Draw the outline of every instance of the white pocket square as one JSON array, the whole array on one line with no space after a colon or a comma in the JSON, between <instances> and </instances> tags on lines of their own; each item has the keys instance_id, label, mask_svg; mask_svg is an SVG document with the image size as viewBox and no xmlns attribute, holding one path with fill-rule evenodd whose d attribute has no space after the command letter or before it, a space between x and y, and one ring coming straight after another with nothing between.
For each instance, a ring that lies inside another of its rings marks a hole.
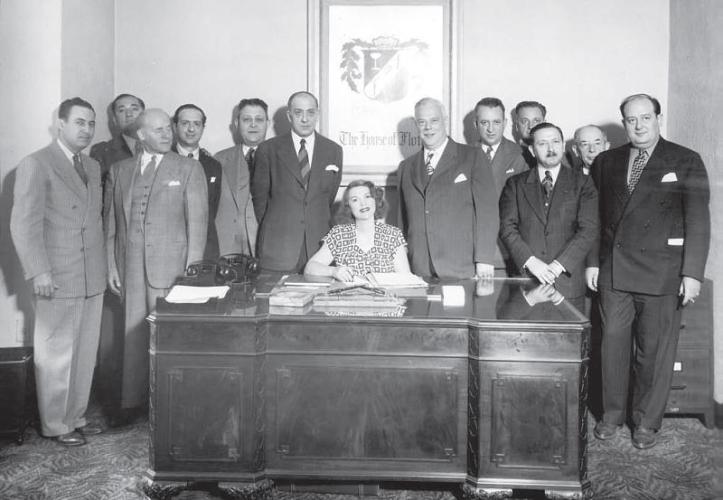
<instances>
[{"instance_id":1,"label":"white pocket square","mask_svg":"<svg viewBox=\"0 0 723 500\"><path fill-rule=\"evenodd\" d=\"M467 180L467 177L463 174L465 173L461 173L454 179L454 183L458 183L463 182Z\"/></svg>"},{"instance_id":2,"label":"white pocket square","mask_svg":"<svg viewBox=\"0 0 723 500\"><path fill-rule=\"evenodd\" d=\"M179 186L181 185L180 181L176 180L172 180L174 181L169 181L168 184L169 187Z\"/></svg>"},{"instance_id":3,"label":"white pocket square","mask_svg":"<svg viewBox=\"0 0 723 500\"><path fill-rule=\"evenodd\" d=\"M514 169L512 168L509 169L504 172L507 174L514 173Z\"/></svg>"},{"instance_id":4,"label":"white pocket square","mask_svg":"<svg viewBox=\"0 0 723 500\"><path fill-rule=\"evenodd\" d=\"M662 178L661 182L664 183L675 182L678 180L675 172L670 172L666 174Z\"/></svg>"},{"instance_id":5,"label":"white pocket square","mask_svg":"<svg viewBox=\"0 0 723 500\"><path fill-rule=\"evenodd\" d=\"M667 243L670 246L683 246L684 240L684 238L668 238Z\"/></svg>"},{"instance_id":6,"label":"white pocket square","mask_svg":"<svg viewBox=\"0 0 723 500\"><path fill-rule=\"evenodd\" d=\"M326 166L325 170L328 171L338 172L340 168L335 165L331 164L327 166Z\"/></svg>"},{"instance_id":7,"label":"white pocket square","mask_svg":"<svg viewBox=\"0 0 723 500\"><path fill-rule=\"evenodd\" d=\"M213 176L211 177L209 182L211 183L215 183L216 179L216 178L217 177Z\"/></svg>"}]
</instances>

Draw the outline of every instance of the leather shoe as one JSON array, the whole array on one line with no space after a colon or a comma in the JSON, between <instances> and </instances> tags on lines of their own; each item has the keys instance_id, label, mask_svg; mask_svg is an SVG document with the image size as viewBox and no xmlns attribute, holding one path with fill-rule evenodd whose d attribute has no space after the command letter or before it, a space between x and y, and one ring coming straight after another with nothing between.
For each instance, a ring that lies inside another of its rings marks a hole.
<instances>
[{"instance_id":1,"label":"leather shoe","mask_svg":"<svg viewBox=\"0 0 723 500\"><path fill-rule=\"evenodd\" d=\"M655 446L656 442L656 435L654 430L646 427L639 426L634 429L632 437L633 446L639 449L647 449Z\"/></svg>"},{"instance_id":2,"label":"leather shoe","mask_svg":"<svg viewBox=\"0 0 723 500\"><path fill-rule=\"evenodd\" d=\"M594 434L597 439L603 440L607 440L612 439L616 435L618 430L620 426L602 421L601 421L596 424L594 430Z\"/></svg>"},{"instance_id":3,"label":"leather shoe","mask_svg":"<svg viewBox=\"0 0 723 500\"><path fill-rule=\"evenodd\" d=\"M86 440L81 434L76 431L71 432L57 436L54 438L60 445L71 447L76 446L80 446L86 444Z\"/></svg>"},{"instance_id":4,"label":"leather shoe","mask_svg":"<svg viewBox=\"0 0 723 500\"><path fill-rule=\"evenodd\" d=\"M84 436L96 435L100 434L105 430L101 426L88 423L85 425L76 429L77 432Z\"/></svg>"}]
</instances>

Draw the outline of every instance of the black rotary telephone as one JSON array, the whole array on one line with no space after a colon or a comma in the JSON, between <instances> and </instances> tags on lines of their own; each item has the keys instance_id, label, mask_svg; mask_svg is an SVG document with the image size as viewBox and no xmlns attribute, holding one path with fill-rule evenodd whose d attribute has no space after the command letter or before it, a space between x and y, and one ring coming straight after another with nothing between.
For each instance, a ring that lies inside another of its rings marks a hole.
<instances>
[{"instance_id":1,"label":"black rotary telephone","mask_svg":"<svg viewBox=\"0 0 723 500\"><path fill-rule=\"evenodd\" d=\"M258 261L252 256L235 253L222 256L215 262L205 260L191 263L186 270L185 275L186 278L191 278L195 281L212 284L219 284L243 283L248 282L255 278L258 274Z\"/></svg>"}]
</instances>

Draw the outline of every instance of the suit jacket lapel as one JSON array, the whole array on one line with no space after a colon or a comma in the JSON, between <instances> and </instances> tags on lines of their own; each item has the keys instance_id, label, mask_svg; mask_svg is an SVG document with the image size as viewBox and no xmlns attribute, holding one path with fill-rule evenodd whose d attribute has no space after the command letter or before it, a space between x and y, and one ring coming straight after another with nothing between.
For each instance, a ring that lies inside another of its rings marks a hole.
<instances>
[{"instance_id":1,"label":"suit jacket lapel","mask_svg":"<svg viewBox=\"0 0 723 500\"><path fill-rule=\"evenodd\" d=\"M289 133L283 142L279 152L281 159L285 166L302 187L304 187L304 183L301 177L298 158L297 154L291 133ZM318 145L318 134L316 138L315 150ZM313 156L318 157L317 150Z\"/></svg>"},{"instance_id":2,"label":"suit jacket lapel","mask_svg":"<svg viewBox=\"0 0 723 500\"><path fill-rule=\"evenodd\" d=\"M132 202L133 191L136 177L139 174L142 155L137 155L132 162L132 168L118 168L118 176L120 185L121 193L123 197L123 207L125 215L126 225L130 225L130 213Z\"/></svg>"},{"instance_id":3,"label":"suit jacket lapel","mask_svg":"<svg viewBox=\"0 0 723 500\"><path fill-rule=\"evenodd\" d=\"M239 184L240 172L245 162L243 154L243 147L240 143L234 150L232 160L223 164L222 173L223 180L227 183L234 203L238 210L238 204L237 193L240 188Z\"/></svg>"},{"instance_id":4,"label":"suit jacket lapel","mask_svg":"<svg viewBox=\"0 0 723 500\"><path fill-rule=\"evenodd\" d=\"M410 164L411 170L410 175L413 185L420 193L424 193L427 182L427 174L424 165L424 153L422 149L413 157Z\"/></svg>"},{"instance_id":5,"label":"suit jacket lapel","mask_svg":"<svg viewBox=\"0 0 723 500\"><path fill-rule=\"evenodd\" d=\"M550 214L558 214L565 200L569 199L569 193L572 188L571 167L561 166L555 183L547 219L549 222L550 218Z\"/></svg>"},{"instance_id":6,"label":"suit jacket lapel","mask_svg":"<svg viewBox=\"0 0 723 500\"><path fill-rule=\"evenodd\" d=\"M73 164L67 157L58 144L54 140L51 149L54 159L52 167L73 192L82 200L86 200L88 190L74 168Z\"/></svg>"},{"instance_id":7,"label":"suit jacket lapel","mask_svg":"<svg viewBox=\"0 0 723 500\"><path fill-rule=\"evenodd\" d=\"M620 205L623 206L628 202L627 179L628 159L629 159L630 149L629 146L613 153L620 156L611 161L609 168L613 169L610 174L611 178L611 187L617 198Z\"/></svg>"},{"instance_id":8,"label":"suit jacket lapel","mask_svg":"<svg viewBox=\"0 0 723 500\"><path fill-rule=\"evenodd\" d=\"M457 146L449 139L445 148L441 153L441 155L431 179L428 180L430 184L444 174L449 168L456 163L455 161L457 154ZM425 174L426 176L426 169Z\"/></svg>"},{"instance_id":9,"label":"suit jacket lapel","mask_svg":"<svg viewBox=\"0 0 723 500\"><path fill-rule=\"evenodd\" d=\"M625 209L626 212L634 210L647 196L656 191L659 187L658 171L666 166L666 148L664 139L660 138L658 143L643 170L635 189L629 198L628 203Z\"/></svg>"},{"instance_id":10,"label":"suit jacket lapel","mask_svg":"<svg viewBox=\"0 0 723 500\"><path fill-rule=\"evenodd\" d=\"M542 188L538 178L537 168L530 169L523 185L523 194L525 198L535 214L539 219L544 226L547 220L547 217L544 211L544 201L542 197Z\"/></svg>"}]
</instances>

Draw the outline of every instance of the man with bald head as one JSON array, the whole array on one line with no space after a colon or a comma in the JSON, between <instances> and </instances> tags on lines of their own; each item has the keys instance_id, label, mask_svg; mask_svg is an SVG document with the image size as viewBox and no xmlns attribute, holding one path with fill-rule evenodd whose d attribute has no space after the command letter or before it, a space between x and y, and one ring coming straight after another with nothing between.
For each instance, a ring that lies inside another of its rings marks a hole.
<instances>
[{"instance_id":1,"label":"man with bald head","mask_svg":"<svg viewBox=\"0 0 723 500\"><path fill-rule=\"evenodd\" d=\"M259 225L257 249L262 270L302 273L309 256L317 252L322 237L329 231L332 221L331 211L341 179L343 155L341 146L316 132L316 127L319 117L319 108L317 98L309 92L301 91L291 95L288 101L287 116L291 125L291 132L261 143L256 150L254 170L251 187L254 209Z\"/></svg>"},{"instance_id":2,"label":"man with bald head","mask_svg":"<svg viewBox=\"0 0 723 500\"><path fill-rule=\"evenodd\" d=\"M609 149L610 144L604 131L596 125L587 125L577 129L574 134L574 139L573 150L582 162L582 170L585 175L589 175L594 160L600 153Z\"/></svg>"},{"instance_id":3,"label":"man with bald head","mask_svg":"<svg viewBox=\"0 0 723 500\"><path fill-rule=\"evenodd\" d=\"M428 97L416 102L414 113L415 119L424 149L401 162L398 170L399 200L399 212L398 223L405 233L412 271L416 274L429 277L451 278L492 277L494 272L493 260L495 253L498 222L497 192L491 170L483 163L483 150L457 143L447 136L448 117L441 101Z\"/></svg>"},{"instance_id":4,"label":"man with bald head","mask_svg":"<svg viewBox=\"0 0 723 500\"><path fill-rule=\"evenodd\" d=\"M144 317L155 307L156 298L163 297L189 264L202 259L206 240L208 212L206 180L200 163L171 151L173 136L170 117L160 109L144 110L138 118L138 136L144 151L136 157L112 165L106 189L106 238L108 261L108 285L112 292L121 296L125 307L125 336L119 423L131 418L147 404L149 331Z\"/></svg>"}]
</instances>

